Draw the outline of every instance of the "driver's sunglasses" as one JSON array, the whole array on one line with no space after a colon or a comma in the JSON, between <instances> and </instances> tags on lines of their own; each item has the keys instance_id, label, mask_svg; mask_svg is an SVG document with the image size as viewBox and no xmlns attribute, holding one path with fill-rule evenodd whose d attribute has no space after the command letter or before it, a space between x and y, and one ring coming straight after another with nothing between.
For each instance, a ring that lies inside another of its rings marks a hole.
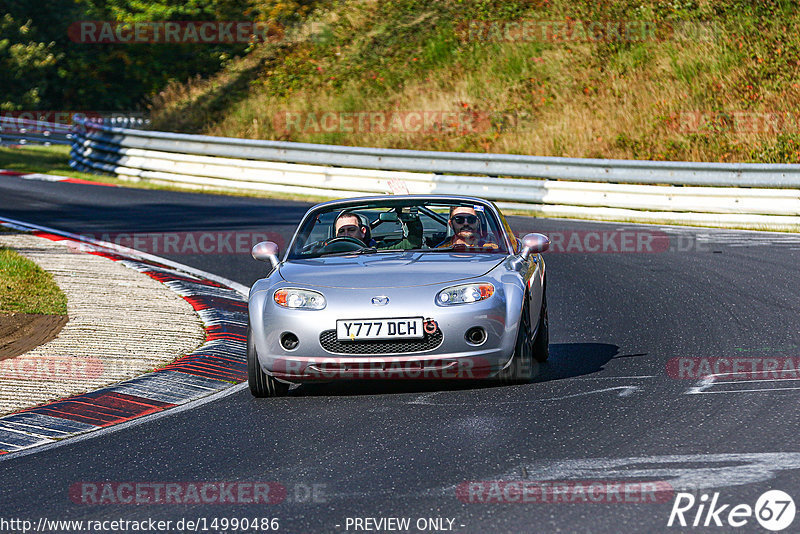
<instances>
[{"instance_id":1,"label":"driver's sunglasses","mask_svg":"<svg viewBox=\"0 0 800 534\"><path fill-rule=\"evenodd\" d=\"M457 224L464 224L465 222L469 224L475 224L478 220L477 216L473 215L457 215L452 217L452 220Z\"/></svg>"},{"instance_id":2,"label":"driver's sunglasses","mask_svg":"<svg viewBox=\"0 0 800 534\"><path fill-rule=\"evenodd\" d=\"M359 226L355 225L345 225L341 227L337 230L337 235L348 234L353 234L358 233L359 229L360 229Z\"/></svg>"}]
</instances>

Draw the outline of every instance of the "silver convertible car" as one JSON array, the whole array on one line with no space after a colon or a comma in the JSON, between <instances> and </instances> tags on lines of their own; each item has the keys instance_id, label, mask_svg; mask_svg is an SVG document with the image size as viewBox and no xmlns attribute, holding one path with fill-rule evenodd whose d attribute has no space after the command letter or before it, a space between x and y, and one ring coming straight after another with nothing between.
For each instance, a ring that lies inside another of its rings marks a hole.
<instances>
[{"instance_id":1,"label":"silver convertible car","mask_svg":"<svg viewBox=\"0 0 800 534\"><path fill-rule=\"evenodd\" d=\"M255 283L250 290L247 361L250 391L257 397L286 395L292 383L346 379L495 379L509 384L528 381L537 363L548 359L548 324L545 265L541 254L550 244L546 235L531 233L518 240L494 203L474 197L422 195L353 198L320 203L306 212L281 261L277 244L263 241L252 248L253 258L271 263L269 274Z\"/></svg>"}]
</instances>

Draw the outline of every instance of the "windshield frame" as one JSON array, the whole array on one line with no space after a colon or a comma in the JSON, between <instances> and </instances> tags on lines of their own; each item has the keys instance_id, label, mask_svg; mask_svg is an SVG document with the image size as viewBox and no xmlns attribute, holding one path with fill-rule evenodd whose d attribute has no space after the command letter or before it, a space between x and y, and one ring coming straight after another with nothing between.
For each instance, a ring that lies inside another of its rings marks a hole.
<instances>
[{"instance_id":1,"label":"windshield frame","mask_svg":"<svg viewBox=\"0 0 800 534\"><path fill-rule=\"evenodd\" d=\"M310 234L314 221L319 215L335 211L346 211L362 209L379 209L420 204L421 209L429 204L448 205L472 205L481 206L486 217L490 218L499 241L500 250L496 252L488 252L475 249L457 250L458 253L488 254L487 253L508 255L517 253L516 248L507 234L507 223L497 207L491 202L481 198L462 196L426 195L393 195L385 196L363 197L331 201L315 205L310 208L298 225L283 255L282 261L303 260L348 255L414 252L437 252L436 248L419 248L403 250L383 250L366 247L361 250L329 253L321 256L305 256L292 254L299 240ZM441 249L441 253L454 251L451 249Z\"/></svg>"}]
</instances>

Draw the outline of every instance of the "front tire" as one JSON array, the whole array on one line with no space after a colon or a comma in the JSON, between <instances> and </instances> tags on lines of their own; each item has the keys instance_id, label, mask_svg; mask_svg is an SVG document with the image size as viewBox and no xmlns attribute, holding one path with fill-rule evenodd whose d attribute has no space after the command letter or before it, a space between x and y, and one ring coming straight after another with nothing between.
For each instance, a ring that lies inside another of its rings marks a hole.
<instances>
[{"instance_id":1,"label":"front tire","mask_svg":"<svg viewBox=\"0 0 800 534\"><path fill-rule=\"evenodd\" d=\"M263 372L259 364L251 327L248 323L247 340L247 357L248 383L251 394L257 398L287 396L290 385L278 381L273 377Z\"/></svg>"},{"instance_id":2,"label":"front tire","mask_svg":"<svg viewBox=\"0 0 800 534\"><path fill-rule=\"evenodd\" d=\"M536 337L533 343L533 358L536 362L543 363L547 361L549 357L549 321L546 294L544 290L542 298L542 305L539 317L539 323L537 329Z\"/></svg>"},{"instance_id":3,"label":"front tire","mask_svg":"<svg viewBox=\"0 0 800 534\"><path fill-rule=\"evenodd\" d=\"M515 385L529 383L533 375L533 343L531 338L529 304L527 294L520 319L514 353L510 365L503 370L498 376L502 384Z\"/></svg>"}]
</instances>

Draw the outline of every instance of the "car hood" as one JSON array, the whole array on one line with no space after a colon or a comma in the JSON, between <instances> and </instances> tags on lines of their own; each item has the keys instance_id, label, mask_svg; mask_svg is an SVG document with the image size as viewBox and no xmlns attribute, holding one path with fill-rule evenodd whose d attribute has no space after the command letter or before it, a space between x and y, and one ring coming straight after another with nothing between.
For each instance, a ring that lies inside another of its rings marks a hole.
<instances>
[{"instance_id":1,"label":"car hood","mask_svg":"<svg viewBox=\"0 0 800 534\"><path fill-rule=\"evenodd\" d=\"M503 254L492 254L429 252L381 252L373 254L330 256L305 260L291 260L280 265L279 272L283 279L291 283L323 287L358 288L376 288L407 287L423 285L440 284L473 278L488 273L507 257Z\"/></svg>"}]
</instances>

